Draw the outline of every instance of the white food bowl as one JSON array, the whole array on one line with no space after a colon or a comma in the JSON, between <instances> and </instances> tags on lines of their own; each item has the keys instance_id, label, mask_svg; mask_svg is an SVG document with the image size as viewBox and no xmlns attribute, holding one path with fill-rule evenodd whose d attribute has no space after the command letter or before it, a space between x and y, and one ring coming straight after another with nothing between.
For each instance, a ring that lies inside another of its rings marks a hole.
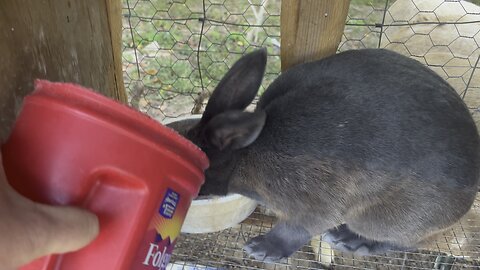
<instances>
[{"instance_id":1,"label":"white food bowl","mask_svg":"<svg viewBox=\"0 0 480 270\"><path fill-rule=\"evenodd\" d=\"M207 233L220 231L229 228L238 224L247 218L255 209L257 205L257 202L244 196L237 194L229 194L225 196L214 196L200 197L192 201L192 203L187 213L181 232L186 233ZM199 115L190 116L174 119L164 122L165 125L175 122L185 121L185 123L193 124L192 119L200 119ZM186 128L183 124L180 128Z\"/></svg>"},{"instance_id":2,"label":"white food bowl","mask_svg":"<svg viewBox=\"0 0 480 270\"><path fill-rule=\"evenodd\" d=\"M255 209L257 205L257 202L239 194L230 194L226 196L209 198L204 199L200 198L193 201L187 213L181 232L186 233L207 233L220 231L234 226L246 219Z\"/></svg>"}]
</instances>

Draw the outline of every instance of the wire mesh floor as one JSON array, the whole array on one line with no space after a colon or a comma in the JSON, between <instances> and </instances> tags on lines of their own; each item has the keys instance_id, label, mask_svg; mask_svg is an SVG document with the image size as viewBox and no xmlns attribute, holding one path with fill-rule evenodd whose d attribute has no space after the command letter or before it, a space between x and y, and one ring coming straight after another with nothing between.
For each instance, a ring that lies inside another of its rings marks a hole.
<instances>
[{"instance_id":1,"label":"wire mesh floor","mask_svg":"<svg viewBox=\"0 0 480 270\"><path fill-rule=\"evenodd\" d=\"M448 231L427 249L423 249L416 252L401 252L380 256L359 257L341 253L331 249L317 237L299 251L283 262L274 264L260 262L248 257L242 248L248 239L267 232L275 222L275 217L268 215L268 211L260 207L256 209L254 213L240 224L220 232L207 234L183 234L178 242L168 268L170 270L181 270L250 269L288 270L293 269L438 269L446 270L455 269L480 269L480 192L472 209L461 222Z\"/></svg>"}]
</instances>

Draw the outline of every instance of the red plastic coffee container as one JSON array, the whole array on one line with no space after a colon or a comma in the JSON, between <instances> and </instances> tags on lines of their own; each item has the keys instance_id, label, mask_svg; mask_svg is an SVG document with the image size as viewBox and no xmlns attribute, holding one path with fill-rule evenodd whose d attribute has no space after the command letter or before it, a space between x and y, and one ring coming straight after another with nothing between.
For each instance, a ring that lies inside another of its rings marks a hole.
<instances>
[{"instance_id":1,"label":"red plastic coffee container","mask_svg":"<svg viewBox=\"0 0 480 270\"><path fill-rule=\"evenodd\" d=\"M2 148L4 164L7 176L12 186L23 195L41 203L60 205L74 205L88 209L98 215L100 222L100 234L90 245L76 252L41 258L26 266L21 270L128 270L163 269L168 262L188 208L204 180L203 172L208 166L207 158L197 147L173 131L136 111L84 88L71 84L37 81L34 93L25 98L23 107L7 142Z\"/></svg>"}]
</instances>

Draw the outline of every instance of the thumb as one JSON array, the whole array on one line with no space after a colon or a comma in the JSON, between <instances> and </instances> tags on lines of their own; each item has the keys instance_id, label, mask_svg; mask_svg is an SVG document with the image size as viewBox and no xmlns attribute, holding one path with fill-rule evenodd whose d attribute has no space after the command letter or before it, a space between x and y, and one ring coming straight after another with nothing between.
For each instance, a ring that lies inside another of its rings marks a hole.
<instances>
[{"instance_id":1,"label":"thumb","mask_svg":"<svg viewBox=\"0 0 480 270\"><path fill-rule=\"evenodd\" d=\"M95 239L99 232L99 225L98 218L93 214L84 210L75 207L42 205L38 204L37 206L40 214L44 215L43 222L44 229L51 233L48 233L44 248L42 248L44 254L40 256L56 253L62 253L74 251L84 247L94 239Z\"/></svg>"},{"instance_id":2,"label":"thumb","mask_svg":"<svg viewBox=\"0 0 480 270\"><path fill-rule=\"evenodd\" d=\"M8 183L3 167L2 159L0 154L0 269L11 269L27 263L40 257L54 253L62 253L75 251L85 246L93 240L99 234L99 222L97 217L93 214L87 211L73 207L59 206L52 206L36 203L22 196L13 189Z\"/></svg>"},{"instance_id":3,"label":"thumb","mask_svg":"<svg viewBox=\"0 0 480 270\"><path fill-rule=\"evenodd\" d=\"M72 207L60 206L51 206L36 203L15 194L15 203L11 203L8 208L10 210L0 214L4 222L0 222L0 236L4 239L0 243L0 260L7 269L11 269L28 263L38 258L48 255L75 251L85 246L89 243L98 235L99 229L99 225L97 217L93 214L84 210Z\"/></svg>"}]
</instances>

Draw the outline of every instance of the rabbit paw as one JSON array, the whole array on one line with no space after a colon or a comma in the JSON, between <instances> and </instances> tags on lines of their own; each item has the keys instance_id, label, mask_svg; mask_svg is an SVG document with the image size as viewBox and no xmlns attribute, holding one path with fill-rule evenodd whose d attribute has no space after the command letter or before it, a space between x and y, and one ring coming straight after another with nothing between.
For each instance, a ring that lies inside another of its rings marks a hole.
<instances>
[{"instance_id":1,"label":"rabbit paw","mask_svg":"<svg viewBox=\"0 0 480 270\"><path fill-rule=\"evenodd\" d=\"M285 255L285 253L278 244L273 243L264 235L260 235L249 240L244 247L244 249L249 256L255 259L260 261L271 262L277 262L291 254Z\"/></svg>"},{"instance_id":2,"label":"rabbit paw","mask_svg":"<svg viewBox=\"0 0 480 270\"><path fill-rule=\"evenodd\" d=\"M298 225L293 225L286 222L280 222L266 234L251 238L244 247L244 250L252 257L258 260L269 262L277 262L291 255L312 238L306 229Z\"/></svg>"},{"instance_id":3,"label":"rabbit paw","mask_svg":"<svg viewBox=\"0 0 480 270\"><path fill-rule=\"evenodd\" d=\"M390 251L400 250L404 251L406 249L387 242L382 242L368 239L361 236L351 231L346 224L342 224L339 227L331 229L322 235L322 240L330 244L333 248L343 252L354 253L352 254L362 256L382 254L386 253Z\"/></svg>"}]
</instances>

